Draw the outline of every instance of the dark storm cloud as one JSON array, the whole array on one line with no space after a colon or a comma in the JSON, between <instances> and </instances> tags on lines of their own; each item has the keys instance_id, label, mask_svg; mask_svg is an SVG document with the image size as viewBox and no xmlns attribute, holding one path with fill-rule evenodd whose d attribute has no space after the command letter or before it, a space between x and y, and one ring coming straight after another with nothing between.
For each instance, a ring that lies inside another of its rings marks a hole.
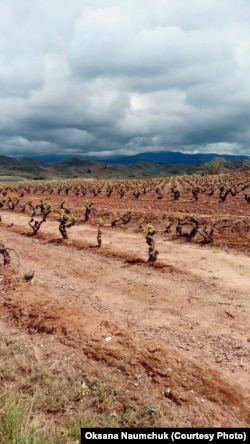
<instances>
[{"instance_id":1,"label":"dark storm cloud","mask_svg":"<svg viewBox=\"0 0 250 444\"><path fill-rule=\"evenodd\" d=\"M248 127L250 95L249 67L250 63L250 6L248 0L202 0L177 0L173 1L157 0L153 3L148 0L127 1L117 0L75 0L71 2L52 0L48 2L21 0L10 0L0 7L0 153L8 155L38 155L52 153L100 155L129 154L145 151L178 150L189 152L211 152L241 154L249 154L250 131Z\"/></svg>"}]
</instances>

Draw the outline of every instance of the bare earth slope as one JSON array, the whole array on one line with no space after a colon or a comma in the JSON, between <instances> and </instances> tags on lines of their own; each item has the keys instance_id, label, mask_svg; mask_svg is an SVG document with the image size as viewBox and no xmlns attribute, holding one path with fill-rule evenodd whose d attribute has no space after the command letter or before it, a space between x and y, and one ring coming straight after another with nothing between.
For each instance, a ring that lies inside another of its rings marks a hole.
<instances>
[{"instance_id":1,"label":"bare earth slope","mask_svg":"<svg viewBox=\"0 0 250 444\"><path fill-rule=\"evenodd\" d=\"M73 226L70 230L70 239L62 241L58 235L58 222L50 220L43 225L41 232L36 237L28 235L26 215L2 211L1 235L7 246L15 249L21 257L21 266L15 265L14 274L1 265L0 272L2 277L0 305L1 329L16 329L16 334L26 335L27 342L42 343L48 360L53 354L55 360L60 361L68 354L74 365L85 374L105 374L123 389L124 396L114 408L119 409L122 404L136 403L156 397L166 404L177 419L177 426L241 427L250 425L250 378L249 374L250 352L250 301L250 256L233 251L184 243L176 243L156 235L157 247L160 251L159 260L153 267L147 263L147 248L144 237L135 232L130 232L108 226L103 228L103 245L100 249L96 248L96 228L84 224ZM20 277L28 270L32 270L36 273L32 283L25 283Z\"/></svg>"}]
</instances>

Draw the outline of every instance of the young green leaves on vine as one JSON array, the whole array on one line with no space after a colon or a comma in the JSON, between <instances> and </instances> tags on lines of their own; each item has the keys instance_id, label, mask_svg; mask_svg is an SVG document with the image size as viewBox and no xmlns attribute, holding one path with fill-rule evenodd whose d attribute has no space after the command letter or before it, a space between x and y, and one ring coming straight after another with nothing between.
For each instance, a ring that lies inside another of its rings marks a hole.
<instances>
[{"instance_id":1,"label":"young green leaves on vine","mask_svg":"<svg viewBox=\"0 0 250 444\"><path fill-rule=\"evenodd\" d=\"M32 210L32 213L30 221L28 223L31 228L32 228L34 236L39 231L42 224L42 223L46 222L46 220L49 214L53 211L53 207L51 203L46 203L43 199L39 199L41 200L37 203L33 200L29 200L27 203Z\"/></svg>"},{"instance_id":2,"label":"young green leaves on vine","mask_svg":"<svg viewBox=\"0 0 250 444\"><path fill-rule=\"evenodd\" d=\"M146 243L147 243L149 247L148 250L148 261L151 262L155 262L159 253L159 252L155 247L155 245L154 236L156 232L154 226L150 223L148 223L145 228L143 232L144 235L146 239Z\"/></svg>"},{"instance_id":3,"label":"young green leaves on vine","mask_svg":"<svg viewBox=\"0 0 250 444\"><path fill-rule=\"evenodd\" d=\"M63 239L68 239L68 234L67 229L76 224L76 218L73 214L66 212L62 207L59 211L59 217L60 215L59 224L59 230L61 234Z\"/></svg>"},{"instance_id":4,"label":"young green leaves on vine","mask_svg":"<svg viewBox=\"0 0 250 444\"><path fill-rule=\"evenodd\" d=\"M97 243L98 247L101 247L102 243L102 232L103 220L102 218L98 218L97 223L98 221L97 234Z\"/></svg>"}]
</instances>

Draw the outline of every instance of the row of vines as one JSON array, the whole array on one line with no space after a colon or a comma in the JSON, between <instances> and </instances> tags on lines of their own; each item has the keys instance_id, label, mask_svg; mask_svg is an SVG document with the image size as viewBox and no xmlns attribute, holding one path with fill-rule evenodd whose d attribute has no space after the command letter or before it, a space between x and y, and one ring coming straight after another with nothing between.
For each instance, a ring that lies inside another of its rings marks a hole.
<instances>
[{"instance_id":1,"label":"row of vines","mask_svg":"<svg viewBox=\"0 0 250 444\"><path fill-rule=\"evenodd\" d=\"M39 195L78 196L85 197L90 194L94 199L98 196L102 196L109 198L115 195L121 199L127 196L139 199L145 196L154 194L156 199L170 198L174 200L189 199L198 201L201 196L214 197L219 202L225 202L229 196L235 197L240 196L244 199L246 203L250 203L250 172L239 172L210 176L190 176L168 177L159 179L129 180L111 181L74 179L35 183L37 182L26 182L9 185L1 185L0 192L7 200L6 204L10 210L19 203L21 198L26 195ZM2 198L1 205L6 200Z\"/></svg>"},{"instance_id":2,"label":"row of vines","mask_svg":"<svg viewBox=\"0 0 250 444\"><path fill-rule=\"evenodd\" d=\"M183 176L154 179L109 181L72 179L68 180L44 182L22 182L14 184L2 184L0 188L0 209L27 214L28 218L27 223L33 235L37 234L45 222L50 218L58 221L58 228L62 239L68 239L69 235L68 229L76 224L90 223L97 225L97 246L101 248L103 229L107 223L110 227L133 226L143 231L149 248L149 261L155 261L159 252L155 247L154 235L156 231L152 223L156 226L161 218L161 228L156 228L165 236L172 239L177 238L190 242L199 238L199 242L203 244L213 243L215 230L222 233L223 225L219 216L229 201L231 216L232 209L250 217L250 172L239 172L209 176ZM244 229L243 238L249 236L249 225L247 221L237 224L237 230ZM202 210L199 203L203 203Z\"/></svg>"}]
</instances>

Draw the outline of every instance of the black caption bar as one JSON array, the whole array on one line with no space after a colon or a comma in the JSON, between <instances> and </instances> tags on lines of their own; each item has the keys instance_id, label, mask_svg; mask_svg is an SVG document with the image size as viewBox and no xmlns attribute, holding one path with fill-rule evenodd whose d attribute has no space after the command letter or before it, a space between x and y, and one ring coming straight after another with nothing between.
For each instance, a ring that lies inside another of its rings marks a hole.
<instances>
[{"instance_id":1,"label":"black caption bar","mask_svg":"<svg viewBox=\"0 0 250 444\"><path fill-rule=\"evenodd\" d=\"M215 443L220 442L248 442L249 429L245 428L197 428L193 429L189 428L152 428L154 429L146 428L138 428L134 429L122 428L113 429L101 428L99 429L83 428L81 430L81 444L88 442L86 441L101 440L121 440L125 441L142 440L167 441L175 442L186 441L194 441L211 442Z\"/></svg>"}]
</instances>

